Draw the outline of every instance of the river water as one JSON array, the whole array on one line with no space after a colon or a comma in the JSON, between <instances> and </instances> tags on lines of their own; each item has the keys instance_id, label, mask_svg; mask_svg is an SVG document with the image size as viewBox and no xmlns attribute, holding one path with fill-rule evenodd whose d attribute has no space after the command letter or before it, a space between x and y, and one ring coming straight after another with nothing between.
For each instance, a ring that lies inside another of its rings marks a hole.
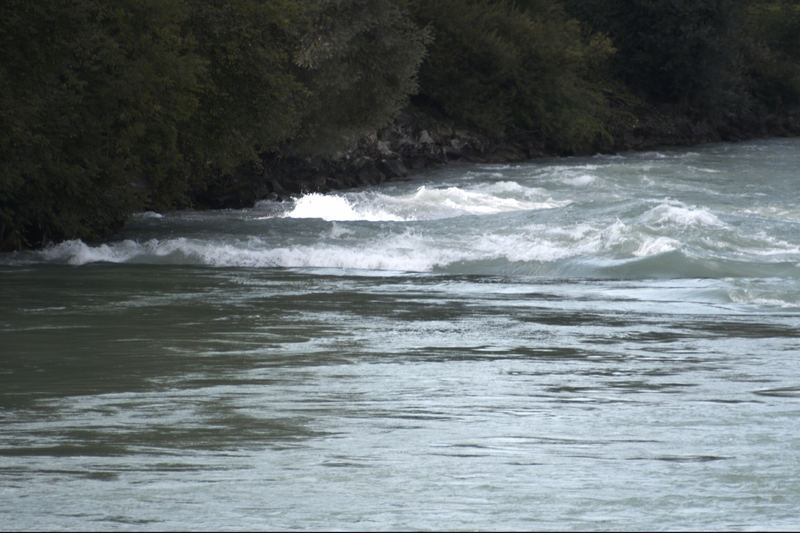
<instances>
[{"instance_id":1,"label":"river water","mask_svg":"<svg viewBox=\"0 0 800 533\"><path fill-rule=\"evenodd\" d=\"M95 247L74 240L42 251L0 255L0 530L555 529L559 530L792 529L800 528L800 138L770 140L584 158L544 159L515 165L455 165L378 187L259 204L250 209L137 215L117 238Z\"/></svg>"}]
</instances>

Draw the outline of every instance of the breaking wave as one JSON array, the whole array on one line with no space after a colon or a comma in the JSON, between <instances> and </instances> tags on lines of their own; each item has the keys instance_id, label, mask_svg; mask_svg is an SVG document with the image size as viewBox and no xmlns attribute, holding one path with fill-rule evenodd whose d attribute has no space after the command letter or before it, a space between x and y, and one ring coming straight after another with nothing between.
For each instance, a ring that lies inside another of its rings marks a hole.
<instances>
[{"instance_id":1,"label":"breaking wave","mask_svg":"<svg viewBox=\"0 0 800 533\"><path fill-rule=\"evenodd\" d=\"M626 156L608 156L530 164L445 169L423 180L389 184L378 188L301 196L284 202L264 201L249 209L183 213L140 213L118 238L96 246L70 240L40 251L2 255L0 264L13 265L48 262L76 265L95 263L163 264L253 268L332 269L355 273L400 272L576 278L646 279L651 278L780 279L794 285L800 277L800 228L792 170L778 180L779 192L744 197L734 169L714 167L715 160L703 161L700 153L677 154L656 152ZM796 303L796 292L760 291L744 285L730 292L730 300Z\"/></svg>"}]
</instances>

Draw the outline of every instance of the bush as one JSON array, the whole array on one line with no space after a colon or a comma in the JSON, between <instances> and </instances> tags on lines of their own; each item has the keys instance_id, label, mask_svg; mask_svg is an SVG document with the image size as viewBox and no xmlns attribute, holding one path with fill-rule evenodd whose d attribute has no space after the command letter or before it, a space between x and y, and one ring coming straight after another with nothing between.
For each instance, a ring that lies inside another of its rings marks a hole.
<instances>
[{"instance_id":1,"label":"bush","mask_svg":"<svg viewBox=\"0 0 800 533\"><path fill-rule=\"evenodd\" d=\"M194 51L206 61L207 68L203 86L198 95L198 106L184 135L183 151L191 156L195 176L205 179L217 173L227 173L240 164L258 159L260 152L274 151L298 133L305 107L309 104L309 90L296 77L292 55L302 35L308 28L308 14L302 3L292 0L198 0L192 2L184 27Z\"/></svg>"},{"instance_id":2,"label":"bush","mask_svg":"<svg viewBox=\"0 0 800 533\"><path fill-rule=\"evenodd\" d=\"M389 121L416 87L416 73L424 52L428 34L411 23L399 0L169 0L119 0L111 3L98 0L8 0L0 4L0 212L0 251L38 245L69 238L96 239L122 224L131 212L145 208L167 209L188 204L188 189L201 190L206 183L268 153L323 152L337 149Z\"/></svg>"},{"instance_id":3,"label":"bush","mask_svg":"<svg viewBox=\"0 0 800 533\"><path fill-rule=\"evenodd\" d=\"M614 58L615 75L636 93L642 95L656 103L676 104L681 110L698 116L719 115L739 104L744 93L738 57L741 51L741 42L732 31L732 24L738 4L731 0L565 0L568 11L594 28L609 35L617 52Z\"/></svg>"},{"instance_id":4,"label":"bush","mask_svg":"<svg viewBox=\"0 0 800 533\"><path fill-rule=\"evenodd\" d=\"M741 31L748 37L750 46L747 50L747 71L751 81L752 91L760 102L774 113L779 113L789 108L800 105L800 4L786 0L751 1L742 22Z\"/></svg>"},{"instance_id":5,"label":"bush","mask_svg":"<svg viewBox=\"0 0 800 533\"><path fill-rule=\"evenodd\" d=\"M48 241L79 237L93 239L122 223L131 211L144 205L148 189L162 190L172 175L180 176L184 161L177 140L181 125L187 122L196 107L196 95L203 62L194 54L187 52L179 29L186 7L183 3L152 0L122 0L110 4L101 1L57 0L38 2L7 0L0 5L0 132L0 250L42 245Z\"/></svg>"},{"instance_id":6,"label":"bush","mask_svg":"<svg viewBox=\"0 0 800 533\"><path fill-rule=\"evenodd\" d=\"M413 11L418 23L432 27L434 41L421 70L421 99L452 117L497 136L526 132L544 138L556 149L567 151L605 134L602 125L603 99L599 90L585 76L607 59L613 49L603 36L586 37L577 22L568 20L558 4L543 1L539 9L525 8L508 1L474 0L444 0L435 2L415 1Z\"/></svg>"},{"instance_id":7,"label":"bush","mask_svg":"<svg viewBox=\"0 0 800 533\"><path fill-rule=\"evenodd\" d=\"M302 40L294 61L300 70L298 75L311 94L303 119L301 132L291 144L292 150L303 153L325 154L354 145L360 138L387 124L407 104L409 95L417 91L417 73L429 40L429 33L415 25L408 15L403 2L396 0L309 0L309 12L313 18L312 29Z\"/></svg>"}]
</instances>

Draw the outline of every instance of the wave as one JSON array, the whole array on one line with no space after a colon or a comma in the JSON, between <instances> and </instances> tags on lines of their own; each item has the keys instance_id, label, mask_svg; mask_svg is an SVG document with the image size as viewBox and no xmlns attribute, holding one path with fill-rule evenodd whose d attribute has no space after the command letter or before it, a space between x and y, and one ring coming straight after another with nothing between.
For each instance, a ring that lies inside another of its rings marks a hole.
<instances>
[{"instance_id":1,"label":"wave","mask_svg":"<svg viewBox=\"0 0 800 533\"><path fill-rule=\"evenodd\" d=\"M387 194L369 191L343 194L326 194L312 193L293 200L290 207L280 216L286 218L314 218L330 221L371 221L406 222L420 220L434 220L469 215L484 215L515 211L549 209L569 205L569 200L557 201L543 194L542 189L524 187L515 182L502 181L487 185L479 186L469 189L454 186L448 187L433 187L421 186L412 192L404 194Z\"/></svg>"},{"instance_id":2,"label":"wave","mask_svg":"<svg viewBox=\"0 0 800 533\"><path fill-rule=\"evenodd\" d=\"M688 206L680 202L665 200L657 206L644 213L640 218L640 222L646 225L657 227L672 226L676 227L701 226L709 226L721 228L728 226L707 209Z\"/></svg>"},{"instance_id":3,"label":"wave","mask_svg":"<svg viewBox=\"0 0 800 533\"><path fill-rule=\"evenodd\" d=\"M223 241L185 238L163 239L152 239L142 243L130 240L96 246L91 246L79 240L67 241L28 256L30 262L35 262L35 256L50 262L74 265L81 265L100 262L117 263L195 265L218 267L251 267L326 268L365 270L385 270L419 272L431 271L437 263L449 261L447 251L433 252L415 235L408 232L355 246L349 243L320 243L309 245L286 245L272 246L263 240L254 238L240 241Z\"/></svg>"},{"instance_id":4,"label":"wave","mask_svg":"<svg viewBox=\"0 0 800 533\"><path fill-rule=\"evenodd\" d=\"M68 265L115 263L240 268L321 269L327 273L366 276L406 273L429 275L475 275L590 280L713 280L714 294L709 297L721 305L755 305L778 309L800 309L800 218L794 185L796 164L765 185L737 175L737 167L701 153L662 152L627 156L605 156L515 165L448 168L424 182L393 182L378 188L306 195L284 202L264 201L249 209L194 212L137 214L116 241L93 245L71 240L40 251L0 254L0 266L13 267L45 263Z\"/></svg>"},{"instance_id":5,"label":"wave","mask_svg":"<svg viewBox=\"0 0 800 533\"><path fill-rule=\"evenodd\" d=\"M5 264L47 262L77 265L100 262L204 265L213 267L322 268L353 270L420 272L454 272L466 274L526 274L558 277L573 276L590 278L731 277L770 275L799 277L800 247L790 239L751 230L725 221L709 209L669 199L588 207L550 198L546 190L510 180L478 183L470 188L452 186L433 188L422 186L406 192L368 191L328 195L310 194L284 204L271 202L250 210L196 214L188 222L184 215L158 215L147 213L138 216L140 233L154 238L130 238L91 247L82 241L68 241L40 251L15 256ZM171 226L180 237L164 238ZM187 232L187 225L203 227L203 231ZM615 212L624 218L609 219Z\"/></svg>"},{"instance_id":6,"label":"wave","mask_svg":"<svg viewBox=\"0 0 800 533\"><path fill-rule=\"evenodd\" d=\"M282 216L288 218L318 218L329 221L353 221L357 220L374 221L402 221L407 219L388 212L372 203L365 205L354 204L344 196L312 193L303 196L294 201L294 207Z\"/></svg>"},{"instance_id":7,"label":"wave","mask_svg":"<svg viewBox=\"0 0 800 533\"><path fill-rule=\"evenodd\" d=\"M130 239L94 246L78 241L68 241L28 255L28 262L46 262L76 265L101 262L141 264L195 265L213 267L286 268L321 268L351 271L379 271L491 275L515 275L614 279L779 277L785 279L800 279L800 255L782 254L772 256L755 253L725 253L689 245L676 238L650 234L618 220L602 229L583 224L563 228L534 223L513 232L465 231L461 238L452 239L452 231L441 233L442 226L386 226L379 232L350 227L344 222L331 222L326 230L306 239L291 238L281 239L261 237L173 238L138 241Z\"/></svg>"},{"instance_id":8,"label":"wave","mask_svg":"<svg viewBox=\"0 0 800 533\"><path fill-rule=\"evenodd\" d=\"M309 194L284 202L262 202L252 209L174 214L140 213L118 241L94 246L71 240L43 251L0 257L1 264L50 262L80 265L96 262L179 264L231 267L320 268L379 271L531 274L556 277L617 278L709 277L724 278L775 276L797 280L800 261L795 205L785 193L769 196L770 203L746 202L736 209L739 189L728 183L728 169L715 181L696 179L685 161L661 165L660 160L694 158L698 169L711 165L697 154L664 153L621 158L585 158L543 165L486 166L467 171L450 168L426 184L392 183L376 189ZM671 181L658 176L669 169Z\"/></svg>"}]
</instances>

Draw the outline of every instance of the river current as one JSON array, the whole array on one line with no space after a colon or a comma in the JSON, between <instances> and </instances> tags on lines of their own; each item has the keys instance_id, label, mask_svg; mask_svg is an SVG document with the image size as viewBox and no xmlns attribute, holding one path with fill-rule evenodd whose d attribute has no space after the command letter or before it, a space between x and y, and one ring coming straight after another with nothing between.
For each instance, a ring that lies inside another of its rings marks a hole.
<instances>
[{"instance_id":1,"label":"river current","mask_svg":"<svg viewBox=\"0 0 800 533\"><path fill-rule=\"evenodd\" d=\"M510 165L453 165L376 187L257 204L252 209L138 214L117 237L96 246L73 240L41 251L0 255L0 529L5 530L587 530L795 530L800 528L800 139L769 140L589 157L542 159Z\"/></svg>"}]
</instances>

